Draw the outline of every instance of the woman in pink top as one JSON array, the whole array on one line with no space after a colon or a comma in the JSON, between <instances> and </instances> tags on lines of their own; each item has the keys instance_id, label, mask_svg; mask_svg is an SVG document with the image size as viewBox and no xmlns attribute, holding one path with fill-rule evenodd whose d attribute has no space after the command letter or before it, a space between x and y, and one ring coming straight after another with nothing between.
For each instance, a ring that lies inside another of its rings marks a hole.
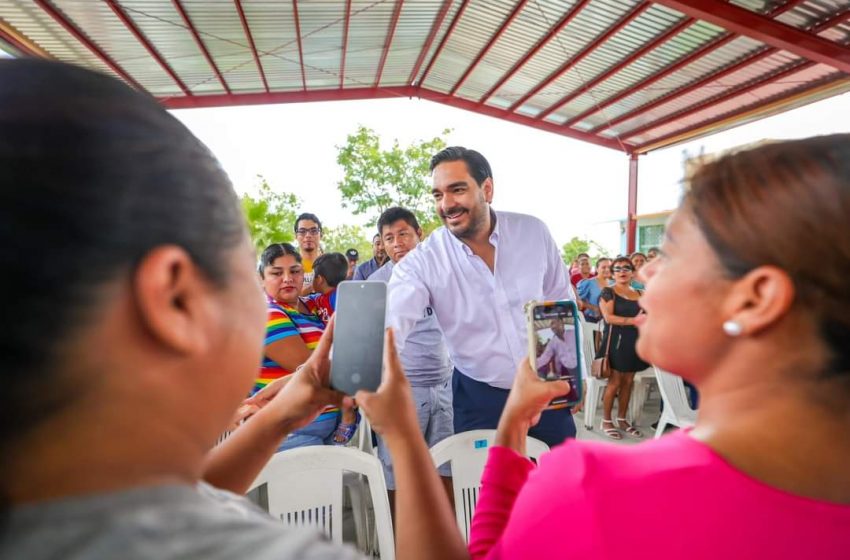
<instances>
[{"instance_id":1,"label":"woman in pink top","mask_svg":"<svg viewBox=\"0 0 850 560\"><path fill-rule=\"evenodd\" d=\"M542 382L525 362L520 366L491 450L472 527L468 553L474 558L692 558L850 558L850 299L846 293L850 271L850 134L763 145L704 165L691 180L680 210L671 218L660 256L643 267L646 292L640 303L646 313L638 318L638 351L648 362L681 375L700 389L701 403L697 427L632 447L571 440L542 457L536 467L524 457L525 436L548 401L569 389L564 382ZM425 516L443 514L435 471L398 459L411 473L396 472L399 479L419 477L419 500L407 502ZM394 435L391 450L399 456L415 453L420 444ZM449 543L457 543L457 531L446 530L432 539L442 544L441 560L465 556L445 554ZM381 430L390 425L377 414L373 424ZM409 518L396 529L410 536ZM377 405L363 402L370 418Z\"/></svg>"}]
</instances>

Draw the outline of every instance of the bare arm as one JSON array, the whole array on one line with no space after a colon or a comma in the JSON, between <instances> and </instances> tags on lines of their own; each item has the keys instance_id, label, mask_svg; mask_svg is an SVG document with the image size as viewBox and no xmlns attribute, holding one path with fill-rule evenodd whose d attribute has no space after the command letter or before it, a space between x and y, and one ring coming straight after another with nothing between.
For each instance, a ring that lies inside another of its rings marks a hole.
<instances>
[{"instance_id":1,"label":"bare arm","mask_svg":"<svg viewBox=\"0 0 850 560\"><path fill-rule=\"evenodd\" d=\"M333 320L329 323L317 348L307 362L284 382L276 383L267 401L255 395L250 401L261 405L260 410L217 447L210 451L206 459L203 470L203 478L215 486L238 493L244 493L277 449L283 438L291 432L312 422L328 404L351 408L351 399L344 399L342 394L329 389L329 354L333 337Z\"/></svg>"},{"instance_id":2,"label":"bare arm","mask_svg":"<svg viewBox=\"0 0 850 560\"><path fill-rule=\"evenodd\" d=\"M283 368L289 371L294 371L297 367L306 362L310 356L311 352L300 336L289 336L286 338L275 341L265 346L264 351L264 355L272 360Z\"/></svg>"},{"instance_id":3,"label":"bare arm","mask_svg":"<svg viewBox=\"0 0 850 560\"><path fill-rule=\"evenodd\" d=\"M388 446L393 462L397 488L396 495L396 539L397 557L413 560L438 558L442 560L467 560L469 556L456 523L455 517L444 488L419 428L410 387L399 360L392 331L388 329L384 352L384 380L376 393L358 392L356 399Z\"/></svg>"}]
</instances>

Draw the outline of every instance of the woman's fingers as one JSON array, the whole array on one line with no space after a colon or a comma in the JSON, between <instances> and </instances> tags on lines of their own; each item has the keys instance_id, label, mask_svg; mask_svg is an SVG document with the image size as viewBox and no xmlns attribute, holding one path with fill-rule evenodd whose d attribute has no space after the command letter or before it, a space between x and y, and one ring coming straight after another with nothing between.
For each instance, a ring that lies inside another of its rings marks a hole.
<instances>
[{"instance_id":1,"label":"woman's fingers","mask_svg":"<svg viewBox=\"0 0 850 560\"><path fill-rule=\"evenodd\" d=\"M403 371L397 351L395 341L393 329L391 327L386 329L385 333L383 361L385 368L386 376L386 380L390 380L401 374L403 375Z\"/></svg>"},{"instance_id":2,"label":"woman's fingers","mask_svg":"<svg viewBox=\"0 0 850 560\"><path fill-rule=\"evenodd\" d=\"M333 343L334 324L335 324L333 315L325 328L325 329L319 343L311 355L312 358L321 362L328 359L330 354L330 350Z\"/></svg>"}]
</instances>

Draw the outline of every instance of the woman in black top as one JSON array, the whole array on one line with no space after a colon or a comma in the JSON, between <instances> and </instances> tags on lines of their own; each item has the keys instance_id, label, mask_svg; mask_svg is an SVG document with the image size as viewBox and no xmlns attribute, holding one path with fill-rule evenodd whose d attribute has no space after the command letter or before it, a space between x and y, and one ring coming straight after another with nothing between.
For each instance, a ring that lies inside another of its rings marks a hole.
<instances>
[{"instance_id":1,"label":"woman in black top","mask_svg":"<svg viewBox=\"0 0 850 560\"><path fill-rule=\"evenodd\" d=\"M611 375L603 397L603 419L601 428L605 435L613 439L623 439L618 427L631 437L639 438L643 435L627 420L626 415L633 387L635 372L645 370L649 365L639 358L636 352L638 332L633 319L642 312L637 301L642 293L631 287L634 274L634 268L629 258L624 257L613 260L612 269L615 285L602 290L599 305L606 324L605 334L600 349L600 356L608 349ZM614 401L618 395L618 417L614 423L611 417ZM608 347L609 336L612 339Z\"/></svg>"}]
</instances>

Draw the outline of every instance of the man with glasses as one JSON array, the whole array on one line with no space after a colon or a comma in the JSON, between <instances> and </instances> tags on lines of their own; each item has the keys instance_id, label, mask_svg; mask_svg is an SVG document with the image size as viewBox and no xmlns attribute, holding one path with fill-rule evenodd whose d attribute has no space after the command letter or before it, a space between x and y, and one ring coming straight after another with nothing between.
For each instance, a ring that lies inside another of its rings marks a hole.
<instances>
[{"instance_id":1,"label":"man with glasses","mask_svg":"<svg viewBox=\"0 0 850 560\"><path fill-rule=\"evenodd\" d=\"M302 290L302 295L307 295L312 293L312 283L314 275L313 267L313 263L322 253L321 246L322 226L320 220L315 214L309 213L302 213L297 217L294 228L297 242L301 256L304 273L304 280Z\"/></svg>"},{"instance_id":2,"label":"man with glasses","mask_svg":"<svg viewBox=\"0 0 850 560\"><path fill-rule=\"evenodd\" d=\"M362 281L367 279L379 269L386 264L388 257L384 247L382 239L380 234L376 234L373 238L373 258L359 265L354 274L353 280Z\"/></svg>"}]
</instances>

